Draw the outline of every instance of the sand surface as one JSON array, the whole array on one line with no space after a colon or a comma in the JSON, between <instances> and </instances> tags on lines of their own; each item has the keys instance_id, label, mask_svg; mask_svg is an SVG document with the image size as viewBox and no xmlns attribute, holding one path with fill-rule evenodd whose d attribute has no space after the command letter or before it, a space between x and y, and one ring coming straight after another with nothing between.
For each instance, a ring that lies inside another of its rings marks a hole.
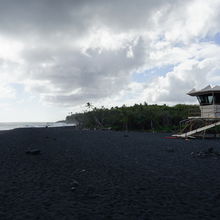
<instances>
[{"instance_id":1,"label":"sand surface","mask_svg":"<svg viewBox=\"0 0 220 220\"><path fill-rule=\"evenodd\" d=\"M220 152L220 140L194 140L166 139L167 134L156 134L133 132L129 132L127 136L125 132L101 131L79 131L72 128L31 128L8 131L0 133L0 219L98 219L170 219L181 219L185 220L200 219L219 219L220 215L220 158L215 156L202 158L192 156L191 152L203 151L211 147ZM42 151L40 155L26 154L27 150L36 148Z\"/></svg>"}]
</instances>

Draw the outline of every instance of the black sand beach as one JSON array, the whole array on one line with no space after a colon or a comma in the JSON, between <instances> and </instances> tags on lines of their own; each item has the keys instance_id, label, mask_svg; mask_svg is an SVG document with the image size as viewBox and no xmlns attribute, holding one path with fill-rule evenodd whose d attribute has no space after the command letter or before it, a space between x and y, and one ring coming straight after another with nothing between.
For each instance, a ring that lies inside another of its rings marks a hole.
<instances>
[{"instance_id":1,"label":"black sand beach","mask_svg":"<svg viewBox=\"0 0 220 220\"><path fill-rule=\"evenodd\" d=\"M80 131L70 128L37 128L19 129L2 132L0 136L0 219L138 219L219 219L220 213L220 157L215 156L199 157L193 157L190 152L205 151L211 147L220 152L220 140L195 140L165 139L166 134L156 134L133 132L129 132L127 136L125 132L101 131ZM38 155L27 154L26 150L37 149L41 151Z\"/></svg>"}]
</instances>

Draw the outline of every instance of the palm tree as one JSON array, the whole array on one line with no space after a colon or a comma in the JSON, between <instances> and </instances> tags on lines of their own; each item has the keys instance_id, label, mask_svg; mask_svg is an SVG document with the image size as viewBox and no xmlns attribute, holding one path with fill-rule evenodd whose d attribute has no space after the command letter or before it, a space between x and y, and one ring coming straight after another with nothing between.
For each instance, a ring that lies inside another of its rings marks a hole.
<instances>
[{"instance_id":1,"label":"palm tree","mask_svg":"<svg viewBox=\"0 0 220 220\"><path fill-rule=\"evenodd\" d=\"M87 101L86 106L89 111L92 109L93 109L94 106L89 102L88 103Z\"/></svg>"}]
</instances>

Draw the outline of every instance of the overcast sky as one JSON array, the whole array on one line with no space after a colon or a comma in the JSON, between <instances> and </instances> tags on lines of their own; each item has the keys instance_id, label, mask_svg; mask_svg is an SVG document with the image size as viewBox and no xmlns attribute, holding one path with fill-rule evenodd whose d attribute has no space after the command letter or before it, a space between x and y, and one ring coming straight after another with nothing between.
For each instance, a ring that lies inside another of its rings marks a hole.
<instances>
[{"instance_id":1,"label":"overcast sky","mask_svg":"<svg viewBox=\"0 0 220 220\"><path fill-rule=\"evenodd\" d=\"M144 102L162 104L190 103L195 100L185 94L194 87L200 89L209 84L214 85L220 85L220 0L128 0L15 0L0 0L0 104L1 110L0 121L52 121L64 119L68 112L83 111L86 102L90 102L97 106L118 106Z\"/></svg>"}]
</instances>

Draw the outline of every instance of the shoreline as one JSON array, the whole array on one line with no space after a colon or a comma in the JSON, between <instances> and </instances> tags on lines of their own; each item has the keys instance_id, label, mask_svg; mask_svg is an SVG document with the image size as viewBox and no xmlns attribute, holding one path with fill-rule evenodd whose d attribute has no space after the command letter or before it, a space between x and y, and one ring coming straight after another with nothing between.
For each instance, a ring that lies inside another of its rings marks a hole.
<instances>
[{"instance_id":1,"label":"shoreline","mask_svg":"<svg viewBox=\"0 0 220 220\"><path fill-rule=\"evenodd\" d=\"M49 128L56 127L73 127L77 125L68 123L61 122L0 122L0 131L11 130L19 128L40 128L51 127Z\"/></svg>"}]
</instances>

